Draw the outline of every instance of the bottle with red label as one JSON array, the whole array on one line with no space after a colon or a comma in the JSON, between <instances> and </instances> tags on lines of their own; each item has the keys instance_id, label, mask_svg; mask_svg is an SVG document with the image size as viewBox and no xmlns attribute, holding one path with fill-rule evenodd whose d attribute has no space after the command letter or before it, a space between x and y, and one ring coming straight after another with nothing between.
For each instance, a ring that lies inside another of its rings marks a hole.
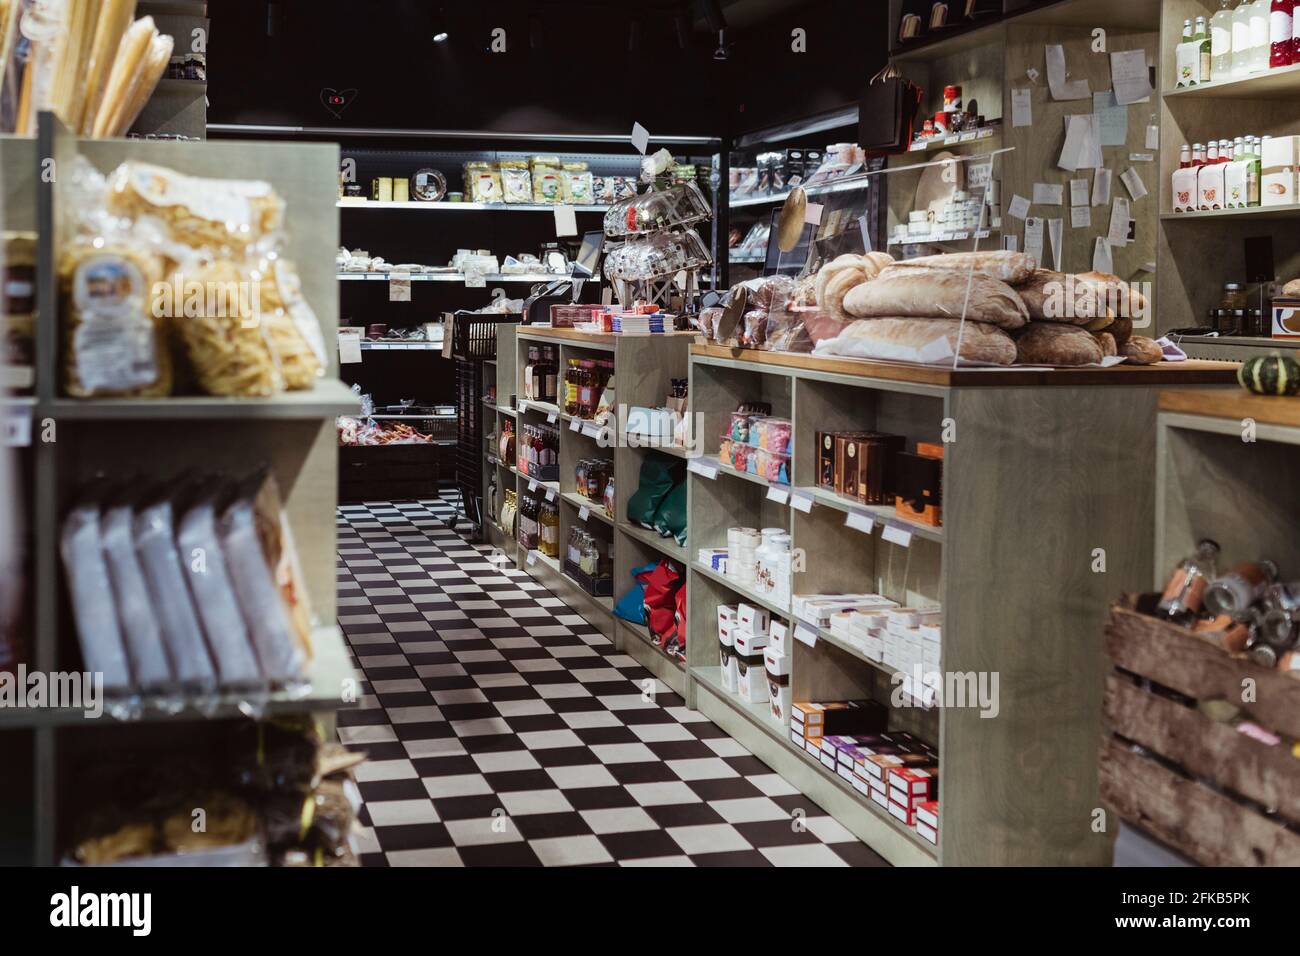
<instances>
[{"instance_id":1,"label":"bottle with red label","mask_svg":"<svg viewBox=\"0 0 1300 956\"><path fill-rule=\"evenodd\" d=\"M1296 0L1272 0L1269 16L1269 67L1274 68L1292 65L1293 60L1294 35L1293 30L1293 13Z\"/></svg>"}]
</instances>

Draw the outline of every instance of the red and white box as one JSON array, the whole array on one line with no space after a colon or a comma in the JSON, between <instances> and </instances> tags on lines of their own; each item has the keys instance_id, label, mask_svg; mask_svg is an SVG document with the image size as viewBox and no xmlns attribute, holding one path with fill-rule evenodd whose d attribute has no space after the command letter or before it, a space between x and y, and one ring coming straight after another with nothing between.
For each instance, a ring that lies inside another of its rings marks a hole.
<instances>
[{"instance_id":1,"label":"red and white box","mask_svg":"<svg viewBox=\"0 0 1300 956\"><path fill-rule=\"evenodd\" d=\"M939 819L939 800L930 800L922 802L916 806L914 826L917 832L922 838L935 845L938 843Z\"/></svg>"}]
</instances>

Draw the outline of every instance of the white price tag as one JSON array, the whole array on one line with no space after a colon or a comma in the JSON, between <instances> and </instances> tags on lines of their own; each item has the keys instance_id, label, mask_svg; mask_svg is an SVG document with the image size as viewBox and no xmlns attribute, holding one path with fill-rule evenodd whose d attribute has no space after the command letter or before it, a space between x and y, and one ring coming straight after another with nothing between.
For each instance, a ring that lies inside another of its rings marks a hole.
<instances>
[{"instance_id":1,"label":"white price tag","mask_svg":"<svg viewBox=\"0 0 1300 956\"><path fill-rule=\"evenodd\" d=\"M548 488L545 497L548 502L554 502L556 497L556 491L552 488Z\"/></svg>"},{"instance_id":2,"label":"white price tag","mask_svg":"<svg viewBox=\"0 0 1300 956\"><path fill-rule=\"evenodd\" d=\"M787 490L771 484L768 489L766 498L779 504L786 504L789 498L789 493Z\"/></svg>"},{"instance_id":3,"label":"white price tag","mask_svg":"<svg viewBox=\"0 0 1300 956\"><path fill-rule=\"evenodd\" d=\"M805 209L805 224L820 225L824 206L817 203L807 203Z\"/></svg>"},{"instance_id":4,"label":"white price tag","mask_svg":"<svg viewBox=\"0 0 1300 956\"><path fill-rule=\"evenodd\" d=\"M518 409L520 413L524 413L528 411L529 407L529 403L527 399L522 399L518 401Z\"/></svg>"},{"instance_id":5,"label":"white price tag","mask_svg":"<svg viewBox=\"0 0 1300 956\"><path fill-rule=\"evenodd\" d=\"M526 562L527 566L533 566L536 562L536 551L530 550L527 555Z\"/></svg>"},{"instance_id":6,"label":"white price tag","mask_svg":"<svg viewBox=\"0 0 1300 956\"><path fill-rule=\"evenodd\" d=\"M691 461L688 465L688 470L705 478L711 480L715 480L718 473L718 468L698 461Z\"/></svg>"},{"instance_id":7,"label":"white price tag","mask_svg":"<svg viewBox=\"0 0 1300 956\"><path fill-rule=\"evenodd\" d=\"M571 432L578 432L581 427L581 423L578 419L574 418L575 419L570 419L569 428Z\"/></svg>"},{"instance_id":8,"label":"white price tag","mask_svg":"<svg viewBox=\"0 0 1300 956\"><path fill-rule=\"evenodd\" d=\"M587 507L583 506L579 510L578 514L579 520L585 523L589 520L590 512Z\"/></svg>"},{"instance_id":9,"label":"white price tag","mask_svg":"<svg viewBox=\"0 0 1300 956\"><path fill-rule=\"evenodd\" d=\"M790 505L796 509L804 513L810 513L814 503L811 497L801 494L793 493L790 498Z\"/></svg>"},{"instance_id":10,"label":"white price tag","mask_svg":"<svg viewBox=\"0 0 1300 956\"><path fill-rule=\"evenodd\" d=\"M845 526L869 535L873 533L874 529L874 518L867 514L855 511L851 511L846 514Z\"/></svg>"},{"instance_id":11,"label":"white price tag","mask_svg":"<svg viewBox=\"0 0 1300 956\"><path fill-rule=\"evenodd\" d=\"M633 146L640 154L645 155L647 150L650 136L648 130L639 123L634 123L630 138Z\"/></svg>"},{"instance_id":12,"label":"white price tag","mask_svg":"<svg viewBox=\"0 0 1300 956\"><path fill-rule=\"evenodd\" d=\"M361 345L361 337L355 333L338 333L339 364L353 364L362 362Z\"/></svg>"},{"instance_id":13,"label":"white price tag","mask_svg":"<svg viewBox=\"0 0 1300 956\"><path fill-rule=\"evenodd\" d=\"M582 433L587 437L594 439L598 438L601 434L601 430L600 426L590 423L585 423L582 427Z\"/></svg>"},{"instance_id":14,"label":"white price tag","mask_svg":"<svg viewBox=\"0 0 1300 956\"><path fill-rule=\"evenodd\" d=\"M0 419L0 447L16 448L21 447L31 447L32 419L30 410L22 407L16 407L4 410L4 414Z\"/></svg>"},{"instance_id":15,"label":"white price tag","mask_svg":"<svg viewBox=\"0 0 1300 956\"><path fill-rule=\"evenodd\" d=\"M576 212L571 205L556 205L554 210L557 238L577 236Z\"/></svg>"},{"instance_id":16,"label":"white price tag","mask_svg":"<svg viewBox=\"0 0 1300 956\"><path fill-rule=\"evenodd\" d=\"M797 622L794 631L794 635L795 639L810 647L815 647L819 636L818 631L801 622Z\"/></svg>"},{"instance_id":17,"label":"white price tag","mask_svg":"<svg viewBox=\"0 0 1300 956\"><path fill-rule=\"evenodd\" d=\"M547 420L548 424L554 424L557 420L559 414L555 411L550 411L547 416Z\"/></svg>"},{"instance_id":18,"label":"white price tag","mask_svg":"<svg viewBox=\"0 0 1300 956\"><path fill-rule=\"evenodd\" d=\"M537 479L530 479L528 489L531 494L537 491L539 486Z\"/></svg>"},{"instance_id":19,"label":"white price tag","mask_svg":"<svg viewBox=\"0 0 1300 956\"><path fill-rule=\"evenodd\" d=\"M912 532L899 526L886 522L882 531L882 536L885 541L905 547L909 547L912 537Z\"/></svg>"}]
</instances>

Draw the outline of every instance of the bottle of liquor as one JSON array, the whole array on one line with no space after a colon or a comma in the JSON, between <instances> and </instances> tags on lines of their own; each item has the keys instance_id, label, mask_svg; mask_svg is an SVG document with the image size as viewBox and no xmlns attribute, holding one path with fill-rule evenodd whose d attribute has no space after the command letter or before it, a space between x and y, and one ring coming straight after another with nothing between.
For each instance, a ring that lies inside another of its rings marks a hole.
<instances>
[{"instance_id":1,"label":"bottle of liquor","mask_svg":"<svg viewBox=\"0 0 1300 956\"><path fill-rule=\"evenodd\" d=\"M1218 141L1211 139L1207 145L1205 155L1205 165L1213 165L1219 163L1219 146Z\"/></svg>"},{"instance_id":2,"label":"bottle of liquor","mask_svg":"<svg viewBox=\"0 0 1300 956\"><path fill-rule=\"evenodd\" d=\"M1230 77L1232 70L1232 24L1234 0L1220 0L1220 8L1210 19L1211 51L1211 79L1222 80Z\"/></svg>"},{"instance_id":3,"label":"bottle of liquor","mask_svg":"<svg viewBox=\"0 0 1300 956\"><path fill-rule=\"evenodd\" d=\"M1269 17L1269 68L1277 68L1291 65L1292 61L1293 32L1292 11L1294 0L1272 0Z\"/></svg>"},{"instance_id":4,"label":"bottle of liquor","mask_svg":"<svg viewBox=\"0 0 1300 956\"><path fill-rule=\"evenodd\" d=\"M1260 72L1267 69L1269 56L1269 17L1271 0L1255 0L1251 5L1250 21L1251 37L1249 73Z\"/></svg>"},{"instance_id":5,"label":"bottle of liquor","mask_svg":"<svg viewBox=\"0 0 1300 956\"><path fill-rule=\"evenodd\" d=\"M1200 83L1208 82L1211 75L1211 43L1209 37L1207 19L1203 16L1197 16L1194 23L1192 40L1200 43Z\"/></svg>"},{"instance_id":6,"label":"bottle of liquor","mask_svg":"<svg viewBox=\"0 0 1300 956\"><path fill-rule=\"evenodd\" d=\"M1163 593L1157 608L1157 615L1179 623L1188 623L1199 615L1202 609L1204 594L1210 580L1217 575L1216 564L1220 549L1218 543L1210 539L1204 539L1198 542L1196 552L1182 561L1174 571Z\"/></svg>"},{"instance_id":7,"label":"bottle of liquor","mask_svg":"<svg viewBox=\"0 0 1300 956\"><path fill-rule=\"evenodd\" d=\"M1251 37L1250 26L1251 4L1250 0L1243 0L1232 14L1232 76L1237 77L1245 77L1250 71L1250 59Z\"/></svg>"},{"instance_id":8,"label":"bottle of liquor","mask_svg":"<svg viewBox=\"0 0 1300 956\"><path fill-rule=\"evenodd\" d=\"M1205 165L1205 157L1204 153L1205 147L1200 143L1194 143L1191 148L1191 166L1198 167Z\"/></svg>"},{"instance_id":9,"label":"bottle of liquor","mask_svg":"<svg viewBox=\"0 0 1300 956\"><path fill-rule=\"evenodd\" d=\"M1185 143L1180 147L1179 162L1179 168L1187 168L1192 166L1191 151L1190 145Z\"/></svg>"}]
</instances>

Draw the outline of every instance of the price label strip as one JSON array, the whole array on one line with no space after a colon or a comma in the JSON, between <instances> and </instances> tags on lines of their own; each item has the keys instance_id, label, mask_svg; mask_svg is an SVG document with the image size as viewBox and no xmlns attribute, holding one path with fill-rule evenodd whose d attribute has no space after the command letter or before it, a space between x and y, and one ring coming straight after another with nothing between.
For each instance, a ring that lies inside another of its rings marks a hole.
<instances>
[{"instance_id":1,"label":"price label strip","mask_svg":"<svg viewBox=\"0 0 1300 956\"><path fill-rule=\"evenodd\" d=\"M802 622L796 622L794 633L795 639L810 647L815 647L819 637L818 631Z\"/></svg>"},{"instance_id":2,"label":"price label strip","mask_svg":"<svg viewBox=\"0 0 1300 956\"><path fill-rule=\"evenodd\" d=\"M886 522L882 530L882 536L885 541L904 547L909 547L912 539L912 531L892 523Z\"/></svg>"},{"instance_id":3,"label":"price label strip","mask_svg":"<svg viewBox=\"0 0 1300 956\"><path fill-rule=\"evenodd\" d=\"M716 480L718 473L718 468L700 461L692 461L688 463L688 470L709 480Z\"/></svg>"},{"instance_id":4,"label":"price label strip","mask_svg":"<svg viewBox=\"0 0 1300 956\"><path fill-rule=\"evenodd\" d=\"M846 514L845 525L848 527L868 535L873 534L875 521L871 515L861 512L855 511L851 511Z\"/></svg>"}]
</instances>

